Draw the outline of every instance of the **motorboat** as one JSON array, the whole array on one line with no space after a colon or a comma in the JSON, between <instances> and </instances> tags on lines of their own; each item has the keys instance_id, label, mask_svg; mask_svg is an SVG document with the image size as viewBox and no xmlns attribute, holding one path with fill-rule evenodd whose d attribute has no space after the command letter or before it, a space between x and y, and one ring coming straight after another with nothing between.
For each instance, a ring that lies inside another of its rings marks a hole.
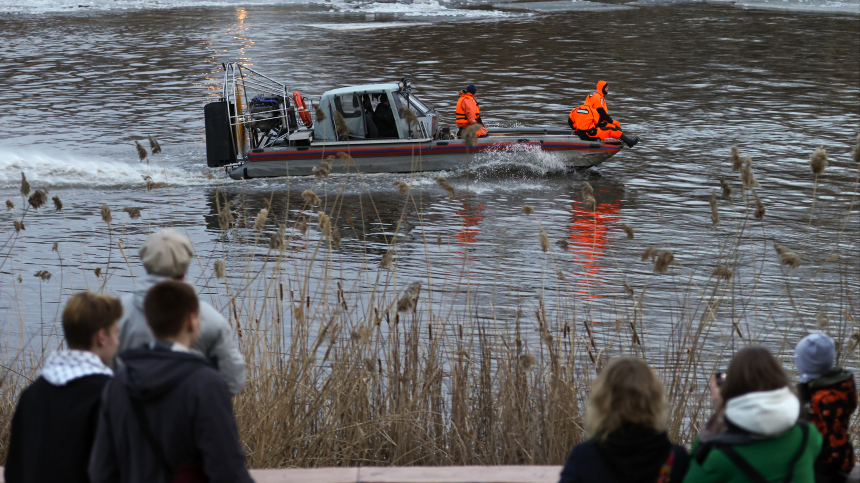
<instances>
[{"instance_id":1,"label":"motorboat","mask_svg":"<svg viewBox=\"0 0 860 483\"><path fill-rule=\"evenodd\" d=\"M492 128L486 137L460 139L450 128L441 126L437 111L422 102L412 93L412 81L407 78L392 83L351 86L330 90L317 97L301 95L297 90L290 94L286 85L239 63L224 64L224 80L220 99L204 106L207 159L208 167L225 169L232 179L287 176L305 176L320 173L320 163L327 162L331 172L400 173L466 169L476 154L515 150L551 152L570 168L586 168L598 165L622 150L623 142L612 138L598 141L582 140L572 130L518 127ZM344 162L331 162L333 156Z\"/></svg>"}]
</instances>

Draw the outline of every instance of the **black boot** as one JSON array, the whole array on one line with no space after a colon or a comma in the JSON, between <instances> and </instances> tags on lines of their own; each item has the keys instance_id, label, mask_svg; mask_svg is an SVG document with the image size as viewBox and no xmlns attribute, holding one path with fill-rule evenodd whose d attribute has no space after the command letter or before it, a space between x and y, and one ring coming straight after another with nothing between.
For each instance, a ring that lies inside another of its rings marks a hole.
<instances>
[{"instance_id":1,"label":"black boot","mask_svg":"<svg viewBox=\"0 0 860 483\"><path fill-rule=\"evenodd\" d=\"M625 134L622 134L620 138L629 148L631 148L636 145L639 141L639 137L635 135L633 136L629 136Z\"/></svg>"}]
</instances>

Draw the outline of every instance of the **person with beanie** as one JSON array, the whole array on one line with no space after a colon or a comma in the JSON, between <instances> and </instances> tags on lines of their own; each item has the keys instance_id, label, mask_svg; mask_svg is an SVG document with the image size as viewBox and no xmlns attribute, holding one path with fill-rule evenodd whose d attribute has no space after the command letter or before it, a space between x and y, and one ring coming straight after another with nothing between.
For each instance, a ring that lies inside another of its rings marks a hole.
<instances>
[{"instance_id":1,"label":"person with beanie","mask_svg":"<svg viewBox=\"0 0 860 483\"><path fill-rule=\"evenodd\" d=\"M477 136L482 137L488 136L488 130L484 127L480 114L480 108L475 96L477 92L477 87L473 84L469 84L466 89L459 92L460 97L456 106L456 122L459 128L458 133L458 138L462 138L464 130L473 125L478 125Z\"/></svg>"},{"instance_id":2,"label":"person with beanie","mask_svg":"<svg viewBox=\"0 0 860 483\"><path fill-rule=\"evenodd\" d=\"M731 360L724 380L719 387L719 399L717 412L722 421L723 431L705 438L697 436L691 451L692 458L684 483L730 483L775 482L810 483L815 481L814 462L822 449L822 437L813 425L799 420L800 402L789 386L788 377L779 361L765 348L751 345L737 352Z\"/></svg>"},{"instance_id":3,"label":"person with beanie","mask_svg":"<svg viewBox=\"0 0 860 483\"><path fill-rule=\"evenodd\" d=\"M191 243L187 236L168 228L151 234L139 250L139 256L148 275L141 281L139 279L133 292L121 297L124 312L120 324L120 342L119 353L140 347L153 341L154 337L147 323L143 310L144 299L149 289L160 282L167 280L176 280L183 281L194 251ZM244 359L229 323L213 306L200 300L200 336L191 348L209 360L224 377L231 395L236 395L244 386L246 379L246 368Z\"/></svg>"},{"instance_id":4,"label":"person with beanie","mask_svg":"<svg viewBox=\"0 0 860 483\"><path fill-rule=\"evenodd\" d=\"M824 438L822 450L815 464L816 483L840 483L845 482L854 465L853 449L847 432L853 412L857 409L858 399L854 376L851 372L835 366L835 343L829 336L823 333L813 333L802 339L797 345L795 351L796 366L800 376L798 392L802 405L801 417L813 423Z\"/></svg>"}]
</instances>

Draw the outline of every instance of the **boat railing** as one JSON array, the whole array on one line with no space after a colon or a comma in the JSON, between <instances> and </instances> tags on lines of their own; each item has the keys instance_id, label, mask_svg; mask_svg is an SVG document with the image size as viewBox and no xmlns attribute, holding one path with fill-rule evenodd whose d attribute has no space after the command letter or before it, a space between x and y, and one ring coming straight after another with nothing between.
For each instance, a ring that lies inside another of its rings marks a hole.
<instances>
[{"instance_id":1,"label":"boat railing","mask_svg":"<svg viewBox=\"0 0 860 483\"><path fill-rule=\"evenodd\" d=\"M289 94L289 90L286 85L241 63L232 62L224 64L224 80L221 98L228 103L230 124L240 152L246 151L246 147L252 149L270 146L293 132L311 127L313 122L306 124L302 120L313 119L314 107L314 99L304 97L305 108L298 106Z\"/></svg>"}]
</instances>

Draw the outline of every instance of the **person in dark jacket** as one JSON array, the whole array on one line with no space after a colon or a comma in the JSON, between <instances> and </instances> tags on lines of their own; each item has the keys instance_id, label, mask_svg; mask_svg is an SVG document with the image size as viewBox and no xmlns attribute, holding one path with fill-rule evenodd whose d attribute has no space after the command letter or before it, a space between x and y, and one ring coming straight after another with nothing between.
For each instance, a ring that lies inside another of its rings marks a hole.
<instances>
[{"instance_id":1,"label":"person in dark jacket","mask_svg":"<svg viewBox=\"0 0 860 483\"><path fill-rule=\"evenodd\" d=\"M6 483L37 483L57 481L67 483L88 482L87 465L94 437L102 390L113 374L108 366L118 346L118 321L122 314L122 306L117 298L83 291L71 297L65 306L62 316L62 326L69 350L61 350L48 357L40 377L23 391L12 420L9 446L4 475Z\"/></svg>"},{"instance_id":2,"label":"person in dark jacket","mask_svg":"<svg viewBox=\"0 0 860 483\"><path fill-rule=\"evenodd\" d=\"M662 385L653 370L642 360L630 357L620 357L611 360L593 383L586 420L586 426L590 439L574 447L560 475L560 483L658 483L681 482L688 467L688 454L683 447L671 443L665 430L666 406Z\"/></svg>"},{"instance_id":3,"label":"person in dark jacket","mask_svg":"<svg viewBox=\"0 0 860 483\"><path fill-rule=\"evenodd\" d=\"M802 339L797 345L795 351L796 364L800 377L798 392L801 403L803 419L812 422L824 438L822 449L814 465L816 483L843 483L847 481L849 472L854 468L854 452L848 432L852 415L858 404L857 391L853 373L835 366L835 343L829 336L823 333L813 333Z\"/></svg>"},{"instance_id":4,"label":"person in dark jacket","mask_svg":"<svg viewBox=\"0 0 860 483\"><path fill-rule=\"evenodd\" d=\"M376 108L373 119L376 125L378 132L380 138L399 138L396 121L390 103L390 101L387 94L384 93L380 95L379 103Z\"/></svg>"},{"instance_id":5,"label":"person in dark jacket","mask_svg":"<svg viewBox=\"0 0 860 483\"><path fill-rule=\"evenodd\" d=\"M245 455L240 445L229 392L225 380L207 360L190 351L200 332L199 307L196 294L189 285L178 281L164 281L153 286L144 299L143 307L146 318L156 340L145 346L122 353L123 367L105 389L96 436L89 465L89 474L93 483L153 483L177 481L197 481L241 483L252 481L245 465Z\"/></svg>"}]
</instances>

